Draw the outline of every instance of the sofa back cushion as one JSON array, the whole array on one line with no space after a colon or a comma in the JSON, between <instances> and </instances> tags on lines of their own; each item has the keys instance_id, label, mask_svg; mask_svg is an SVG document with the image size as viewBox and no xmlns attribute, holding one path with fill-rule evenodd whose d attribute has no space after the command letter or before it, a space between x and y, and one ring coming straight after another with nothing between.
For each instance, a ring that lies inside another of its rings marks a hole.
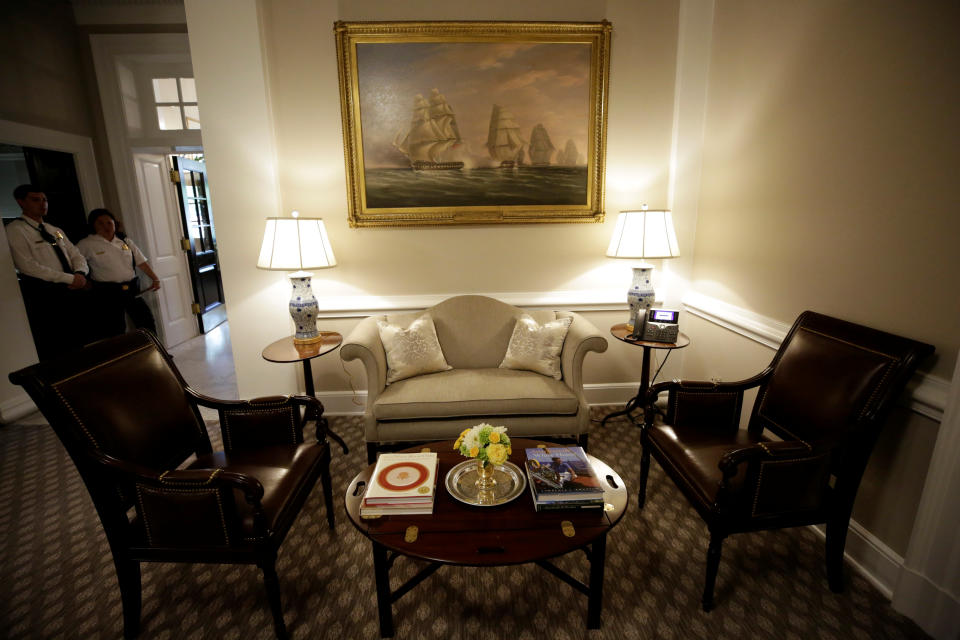
<instances>
[{"instance_id":1,"label":"sofa back cushion","mask_svg":"<svg viewBox=\"0 0 960 640\"><path fill-rule=\"evenodd\" d=\"M451 297L429 309L444 356L448 364L455 369L476 368L498 368L504 357L517 319L525 311L489 297L473 295ZM390 315L385 318L389 323L407 326L423 313L406 314ZM549 310L532 310L526 312L541 324L556 319L556 312Z\"/></svg>"}]
</instances>

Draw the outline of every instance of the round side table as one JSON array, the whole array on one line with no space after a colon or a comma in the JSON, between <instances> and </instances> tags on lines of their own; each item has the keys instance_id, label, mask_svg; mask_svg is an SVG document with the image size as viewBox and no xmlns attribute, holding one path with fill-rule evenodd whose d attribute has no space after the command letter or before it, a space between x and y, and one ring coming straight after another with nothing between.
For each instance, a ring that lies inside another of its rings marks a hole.
<instances>
[{"instance_id":1,"label":"round side table","mask_svg":"<svg viewBox=\"0 0 960 640\"><path fill-rule=\"evenodd\" d=\"M293 342L293 335L283 338L272 343L263 349L262 356L267 361L279 363L291 363L302 362L304 375L306 395L315 396L315 389L312 375L311 360L335 350L342 342L342 335L337 332L321 332L322 339L317 342L306 344L298 344ZM307 415L305 419L309 420L312 416Z\"/></svg>"},{"instance_id":2,"label":"round side table","mask_svg":"<svg viewBox=\"0 0 960 640\"><path fill-rule=\"evenodd\" d=\"M629 338L633 328L624 323L612 325L610 332L617 339L631 345L642 347L642 361L641 382L636 396L629 400L624 410L613 412L605 416L601 421L601 425L605 425L607 420L615 416L626 415L637 426L643 426L646 421L646 414L643 423L638 424L631 414L639 405L645 414L645 397L650 386L650 356L653 349L671 350L683 348L690 344L690 338L681 332L675 343L656 342Z\"/></svg>"}]
</instances>

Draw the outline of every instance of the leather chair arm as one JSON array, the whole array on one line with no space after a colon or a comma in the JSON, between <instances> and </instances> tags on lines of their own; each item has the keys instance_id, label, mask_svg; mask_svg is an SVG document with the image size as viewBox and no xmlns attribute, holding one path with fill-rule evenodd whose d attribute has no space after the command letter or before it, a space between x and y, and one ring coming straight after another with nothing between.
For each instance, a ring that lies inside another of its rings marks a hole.
<instances>
[{"instance_id":1,"label":"leather chair arm","mask_svg":"<svg viewBox=\"0 0 960 640\"><path fill-rule=\"evenodd\" d=\"M673 426L682 426L686 424L695 424L700 428L708 427L723 430L736 430L739 426L744 391L760 385L772 370L769 368L760 374L744 380L731 382L722 382L687 380L676 379L651 385L645 400L647 406L652 406L663 392L668 393L665 421Z\"/></svg>"},{"instance_id":2,"label":"leather chair arm","mask_svg":"<svg viewBox=\"0 0 960 640\"><path fill-rule=\"evenodd\" d=\"M385 351L381 341L377 323L383 316L371 316L363 320L353 329L340 348L340 357L344 361L360 360L364 367L367 387L367 404L369 408L385 388L387 367Z\"/></svg>"},{"instance_id":3,"label":"leather chair arm","mask_svg":"<svg viewBox=\"0 0 960 640\"><path fill-rule=\"evenodd\" d=\"M572 321L568 329L560 355L562 378L566 385L580 397L583 389L583 362L586 354L591 351L599 353L605 352L609 346L607 340L592 323L577 313L569 312L557 312L557 318L572 317Z\"/></svg>"},{"instance_id":4,"label":"leather chair arm","mask_svg":"<svg viewBox=\"0 0 960 640\"><path fill-rule=\"evenodd\" d=\"M160 472L122 461L104 454L97 454L96 459L100 464L124 477L123 484L133 489L137 511L144 525L148 543L154 546L224 546L240 540L239 524L234 495L235 490L241 493L252 511L255 537L268 536L267 518L262 505L264 489L260 481L249 475L220 468L173 469Z\"/></svg>"},{"instance_id":5,"label":"leather chair arm","mask_svg":"<svg viewBox=\"0 0 960 640\"><path fill-rule=\"evenodd\" d=\"M792 458L807 457L815 453L815 448L803 441L777 441L762 443L729 451L721 457L718 465L725 478L736 474L736 467L745 462L768 460L786 460Z\"/></svg>"},{"instance_id":6,"label":"leather chair arm","mask_svg":"<svg viewBox=\"0 0 960 640\"><path fill-rule=\"evenodd\" d=\"M810 445L802 440L760 443L727 452L718 463L722 476L717 496L717 509L741 509L749 518L760 519L776 516L784 512L814 511L823 507L830 476L830 446L826 444Z\"/></svg>"}]
</instances>

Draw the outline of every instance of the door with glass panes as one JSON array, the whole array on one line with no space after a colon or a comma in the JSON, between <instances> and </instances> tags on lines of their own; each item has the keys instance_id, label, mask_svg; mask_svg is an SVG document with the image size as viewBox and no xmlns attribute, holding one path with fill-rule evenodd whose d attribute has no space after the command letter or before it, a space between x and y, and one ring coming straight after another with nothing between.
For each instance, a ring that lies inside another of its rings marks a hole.
<instances>
[{"instance_id":1,"label":"door with glass panes","mask_svg":"<svg viewBox=\"0 0 960 640\"><path fill-rule=\"evenodd\" d=\"M216 237L206 177L205 165L201 162L181 157L173 156L173 163L179 179L178 193L184 233L184 247L187 253L195 303L194 310L198 317L200 331L204 334L226 320L226 310L216 243Z\"/></svg>"}]
</instances>

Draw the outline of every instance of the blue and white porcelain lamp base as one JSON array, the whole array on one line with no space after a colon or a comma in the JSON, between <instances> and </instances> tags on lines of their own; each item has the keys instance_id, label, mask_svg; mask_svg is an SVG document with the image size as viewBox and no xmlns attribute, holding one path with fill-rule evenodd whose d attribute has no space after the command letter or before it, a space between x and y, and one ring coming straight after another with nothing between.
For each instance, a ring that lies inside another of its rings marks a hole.
<instances>
[{"instance_id":1,"label":"blue and white porcelain lamp base","mask_svg":"<svg viewBox=\"0 0 960 640\"><path fill-rule=\"evenodd\" d=\"M296 329L293 340L295 344L306 344L318 342L322 339L322 335L317 328L317 321L319 309L317 301L313 293L311 285L312 272L298 271L289 275L292 286L292 296L288 307Z\"/></svg>"},{"instance_id":2,"label":"blue and white porcelain lamp base","mask_svg":"<svg viewBox=\"0 0 960 640\"><path fill-rule=\"evenodd\" d=\"M630 318L628 323L632 328L631 338L641 338L643 333L647 312L653 305L655 301L655 292L652 285L652 279L653 265L644 264L633 268L633 280L628 291L627 298L630 311Z\"/></svg>"}]
</instances>

